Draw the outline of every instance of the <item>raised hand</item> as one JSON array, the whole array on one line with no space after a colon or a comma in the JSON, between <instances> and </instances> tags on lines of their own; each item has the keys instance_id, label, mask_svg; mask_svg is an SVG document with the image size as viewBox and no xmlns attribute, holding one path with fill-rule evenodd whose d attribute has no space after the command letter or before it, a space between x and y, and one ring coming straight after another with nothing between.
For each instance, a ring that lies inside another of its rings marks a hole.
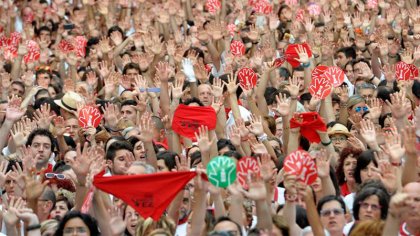
<instances>
[{"instance_id":1,"label":"raised hand","mask_svg":"<svg viewBox=\"0 0 420 236\"><path fill-rule=\"evenodd\" d=\"M38 178L37 174L37 170L34 168L30 169L32 170L27 171L27 172L24 179L25 183L25 187L26 197L27 200L34 200L39 198L42 194L46 186L48 185L49 181L45 181L42 183L40 178ZM43 175L45 170L41 170L41 176Z\"/></svg>"},{"instance_id":2,"label":"raised hand","mask_svg":"<svg viewBox=\"0 0 420 236\"><path fill-rule=\"evenodd\" d=\"M298 54L299 58L297 59L296 60L303 64L306 64L310 62L309 59L309 58L306 48L305 49L302 45L298 45L298 48L296 48L296 53Z\"/></svg>"},{"instance_id":3,"label":"raised hand","mask_svg":"<svg viewBox=\"0 0 420 236\"><path fill-rule=\"evenodd\" d=\"M153 138L153 124L150 116L147 116L143 115L140 121L140 123L138 127L140 132L139 139L144 143L152 142Z\"/></svg>"},{"instance_id":4,"label":"raised hand","mask_svg":"<svg viewBox=\"0 0 420 236\"><path fill-rule=\"evenodd\" d=\"M167 62L165 62L162 61L158 63L155 68L156 70L156 74L162 83L163 82L168 82L170 70L169 65Z\"/></svg>"},{"instance_id":5,"label":"raised hand","mask_svg":"<svg viewBox=\"0 0 420 236\"><path fill-rule=\"evenodd\" d=\"M126 229L126 224L123 219L123 215L122 210L120 207L116 206L112 206L108 211L111 218L110 219L110 223L112 227L110 227L112 232L112 235L122 235Z\"/></svg>"},{"instance_id":6,"label":"raised hand","mask_svg":"<svg viewBox=\"0 0 420 236\"><path fill-rule=\"evenodd\" d=\"M183 155L179 156L181 157L177 156L175 158L176 166L176 170L179 171L190 171L191 162L191 158L189 156L188 158Z\"/></svg>"},{"instance_id":7,"label":"raised hand","mask_svg":"<svg viewBox=\"0 0 420 236\"><path fill-rule=\"evenodd\" d=\"M176 79L174 84L172 86L171 84L172 94L173 100L177 100L181 98L183 94L183 87L185 78L186 77L182 76Z\"/></svg>"},{"instance_id":8,"label":"raised hand","mask_svg":"<svg viewBox=\"0 0 420 236\"><path fill-rule=\"evenodd\" d=\"M290 101L287 97L286 94L280 94L276 96L277 104L275 110L281 117L285 117L289 115L290 113Z\"/></svg>"},{"instance_id":9,"label":"raised hand","mask_svg":"<svg viewBox=\"0 0 420 236\"><path fill-rule=\"evenodd\" d=\"M379 118L382 112L382 106L381 102L378 98L374 98L370 100L370 105L367 105L369 110L370 118L373 120L375 120Z\"/></svg>"},{"instance_id":10,"label":"raised hand","mask_svg":"<svg viewBox=\"0 0 420 236\"><path fill-rule=\"evenodd\" d=\"M218 78L214 78L212 87L213 95L213 96L218 98L223 96L223 91L225 84L221 83L223 82L222 80Z\"/></svg>"},{"instance_id":11,"label":"raised hand","mask_svg":"<svg viewBox=\"0 0 420 236\"><path fill-rule=\"evenodd\" d=\"M5 184L8 174L9 176L10 171L8 172L7 173L8 162L6 161L2 161L0 164L0 187L3 188Z\"/></svg>"},{"instance_id":12,"label":"raised hand","mask_svg":"<svg viewBox=\"0 0 420 236\"><path fill-rule=\"evenodd\" d=\"M275 165L271 159L271 157L268 153L264 153L263 155L262 153L258 161L260 168L260 170L261 176L266 183L270 182L274 177L277 171L277 169L272 167Z\"/></svg>"},{"instance_id":13,"label":"raised hand","mask_svg":"<svg viewBox=\"0 0 420 236\"><path fill-rule=\"evenodd\" d=\"M232 74L231 74L229 75L228 76L228 83L227 83L223 81L222 81L225 85L227 88L228 93L231 94L235 94L237 89L239 86L239 84L237 84L237 77Z\"/></svg>"},{"instance_id":14,"label":"raised hand","mask_svg":"<svg viewBox=\"0 0 420 236\"><path fill-rule=\"evenodd\" d=\"M118 122L121 118L121 117L118 106L114 104L108 103L102 108L104 115L104 117L106 124L112 128L114 128L116 127Z\"/></svg>"},{"instance_id":15,"label":"raised hand","mask_svg":"<svg viewBox=\"0 0 420 236\"><path fill-rule=\"evenodd\" d=\"M251 147L251 149L254 153L259 154L264 154L268 153L268 152L264 144L260 143L255 137L250 137L248 141Z\"/></svg>"},{"instance_id":16,"label":"raised hand","mask_svg":"<svg viewBox=\"0 0 420 236\"><path fill-rule=\"evenodd\" d=\"M37 109L34 114L34 118L36 121L39 128L48 129L50 125L52 120L55 116L50 114L51 110L50 105L48 104L45 104L41 105L40 109Z\"/></svg>"},{"instance_id":17,"label":"raised hand","mask_svg":"<svg viewBox=\"0 0 420 236\"><path fill-rule=\"evenodd\" d=\"M259 201L266 200L267 196L267 191L263 179L259 177L256 173L251 173L250 176L248 184L249 188L248 192L242 189L242 191L243 195L250 199L255 201Z\"/></svg>"},{"instance_id":18,"label":"raised hand","mask_svg":"<svg viewBox=\"0 0 420 236\"><path fill-rule=\"evenodd\" d=\"M264 130L261 116L255 116L251 115L250 120L251 125L250 125L249 129L252 133L258 137L264 134Z\"/></svg>"},{"instance_id":19,"label":"raised hand","mask_svg":"<svg viewBox=\"0 0 420 236\"><path fill-rule=\"evenodd\" d=\"M318 172L318 176L321 178L327 178L329 177L330 169L330 159L325 149L321 149L316 155L316 159L315 157Z\"/></svg>"},{"instance_id":20,"label":"raised hand","mask_svg":"<svg viewBox=\"0 0 420 236\"><path fill-rule=\"evenodd\" d=\"M214 138L210 140L209 134L208 127L203 125L199 127L198 132L199 133L195 133L195 135L199 148L202 153L208 153L210 150L210 148L215 141L215 139Z\"/></svg>"},{"instance_id":21,"label":"raised hand","mask_svg":"<svg viewBox=\"0 0 420 236\"><path fill-rule=\"evenodd\" d=\"M24 207L24 203L21 207L18 207L16 212L15 213L21 220L29 225L34 225L39 223L39 221L38 216L34 213L32 209Z\"/></svg>"},{"instance_id":22,"label":"raised hand","mask_svg":"<svg viewBox=\"0 0 420 236\"><path fill-rule=\"evenodd\" d=\"M385 144L383 147L384 152L388 155L389 155L391 159L390 158L391 163L395 163L400 164L403 157L405 153L405 149L402 142L401 136L396 129L392 129L390 133L386 133L385 136Z\"/></svg>"},{"instance_id":23,"label":"raised hand","mask_svg":"<svg viewBox=\"0 0 420 236\"><path fill-rule=\"evenodd\" d=\"M3 90L7 90L11 85L12 82L11 77L9 73L2 73L1 76L1 88L2 86Z\"/></svg>"},{"instance_id":24,"label":"raised hand","mask_svg":"<svg viewBox=\"0 0 420 236\"><path fill-rule=\"evenodd\" d=\"M26 112L26 108L24 109L21 108L21 104L22 100L16 96L13 96L9 101L9 102L6 109L6 120L13 122L15 122L21 118L25 113Z\"/></svg>"},{"instance_id":25,"label":"raised hand","mask_svg":"<svg viewBox=\"0 0 420 236\"><path fill-rule=\"evenodd\" d=\"M374 125L371 121L362 119L360 122L361 130L360 128L360 133L365 142L369 144L376 143L376 133Z\"/></svg>"},{"instance_id":26,"label":"raised hand","mask_svg":"<svg viewBox=\"0 0 420 236\"><path fill-rule=\"evenodd\" d=\"M18 215L17 217L18 210L22 208L23 207L25 203L23 202L25 201L20 198L16 198L12 196L10 200L9 204L6 211L3 214L3 219L7 225L15 227L18 221ZM6 207L4 206L3 206L4 208Z\"/></svg>"},{"instance_id":27,"label":"raised hand","mask_svg":"<svg viewBox=\"0 0 420 236\"><path fill-rule=\"evenodd\" d=\"M397 188L397 184L398 180L396 172L396 168L392 166L389 162L381 162L380 164L379 162L380 174L380 179L381 181L389 192L394 192Z\"/></svg>"},{"instance_id":28,"label":"raised hand","mask_svg":"<svg viewBox=\"0 0 420 236\"><path fill-rule=\"evenodd\" d=\"M229 138L233 145L236 147L241 145L241 138L240 134L239 129L236 125L233 125L229 127Z\"/></svg>"},{"instance_id":29,"label":"raised hand","mask_svg":"<svg viewBox=\"0 0 420 236\"><path fill-rule=\"evenodd\" d=\"M411 105L405 95L405 91L399 91L401 92L391 94L390 96L391 98L391 102L387 100L385 101L387 104L391 109L392 113L392 117L398 120L403 118L410 114L411 109Z\"/></svg>"},{"instance_id":30,"label":"raised hand","mask_svg":"<svg viewBox=\"0 0 420 236\"><path fill-rule=\"evenodd\" d=\"M19 122L15 123L12 130L11 129L11 134L14 142L17 148L18 147L25 145L26 141L25 129L24 128L23 122Z\"/></svg>"},{"instance_id":31,"label":"raised hand","mask_svg":"<svg viewBox=\"0 0 420 236\"><path fill-rule=\"evenodd\" d=\"M298 78L296 77L292 77L294 78L289 78L289 85L286 86L286 88L289 92L292 99L297 97L299 93L299 90L302 85L303 82Z\"/></svg>"},{"instance_id":32,"label":"raised hand","mask_svg":"<svg viewBox=\"0 0 420 236\"><path fill-rule=\"evenodd\" d=\"M400 218L402 217L404 213L410 212L411 210L416 208L415 203L414 201L410 200L410 196L406 193L396 193L396 194L392 196L389 204L388 213L392 216L396 218Z\"/></svg>"}]
</instances>

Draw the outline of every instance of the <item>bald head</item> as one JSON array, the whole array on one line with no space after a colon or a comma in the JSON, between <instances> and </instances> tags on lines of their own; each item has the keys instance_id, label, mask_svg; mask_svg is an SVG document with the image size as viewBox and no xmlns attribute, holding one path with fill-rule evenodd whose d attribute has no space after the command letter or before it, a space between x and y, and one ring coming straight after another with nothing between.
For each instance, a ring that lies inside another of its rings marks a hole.
<instances>
[{"instance_id":1,"label":"bald head","mask_svg":"<svg viewBox=\"0 0 420 236\"><path fill-rule=\"evenodd\" d=\"M213 94L212 90L211 85L207 84L200 84L198 87L198 97L201 102L206 106L210 106L212 102L213 98Z\"/></svg>"}]
</instances>

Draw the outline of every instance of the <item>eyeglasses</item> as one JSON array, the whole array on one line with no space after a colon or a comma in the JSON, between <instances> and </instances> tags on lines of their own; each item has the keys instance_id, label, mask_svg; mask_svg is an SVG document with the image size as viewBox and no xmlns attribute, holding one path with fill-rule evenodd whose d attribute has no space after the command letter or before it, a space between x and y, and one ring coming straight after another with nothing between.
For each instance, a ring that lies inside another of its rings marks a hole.
<instances>
[{"instance_id":1,"label":"eyeglasses","mask_svg":"<svg viewBox=\"0 0 420 236\"><path fill-rule=\"evenodd\" d=\"M331 139L330 137L331 141L335 142L340 141L338 142L343 142L347 141L347 138L345 137L331 137Z\"/></svg>"},{"instance_id":2,"label":"eyeglasses","mask_svg":"<svg viewBox=\"0 0 420 236\"><path fill-rule=\"evenodd\" d=\"M320 211L320 215L324 217L327 217L331 215L332 212L334 216L339 215L340 215L344 213L344 210L340 208L335 208L333 209L328 209L322 210Z\"/></svg>"},{"instance_id":3,"label":"eyeglasses","mask_svg":"<svg viewBox=\"0 0 420 236\"><path fill-rule=\"evenodd\" d=\"M238 235L238 232L236 231L230 230L232 231L213 231L208 234L208 236L234 236Z\"/></svg>"},{"instance_id":4,"label":"eyeglasses","mask_svg":"<svg viewBox=\"0 0 420 236\"><path fill-rule=\"evenodd\" d=\"M359 113L360 112L363 110L363 112L367 112L368 111L368 107L364 106L366 107L355 107L354 110Z\"/></svg>"},{"instance_id":5,"label":"eyeglasses","mask_svg":"<svg viewBox=\"0 0 420 236\"><path fill-rule=\"evenodd\" d=\"M377 211L381 209L381 206L379 205L366 203L364 202L359 202L361 208L366 210L367 209L370 207L372 211Z\"/></svg>"},{"instance_id":6,"label":"eyeglasses","mask_svg":"<svg viewBox=\"0 0 420 236\"><path fill-rule=\"evenodd\" d=\"M45 177L49 179L55 178L60 179L60 180L65 179L65 175L63 174L49 173L45 173Z\"/></svg>"}]
</instances>

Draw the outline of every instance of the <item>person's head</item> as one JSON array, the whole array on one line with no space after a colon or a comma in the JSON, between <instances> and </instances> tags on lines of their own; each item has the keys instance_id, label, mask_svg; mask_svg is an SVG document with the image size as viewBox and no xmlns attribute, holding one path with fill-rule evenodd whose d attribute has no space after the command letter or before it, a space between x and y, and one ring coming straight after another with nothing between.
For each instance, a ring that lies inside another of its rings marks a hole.
<instances>
[{"instance_id":1,"label":"person's head","mask_svg":"<svg viewBox=\"0 0 420 236\"><path fill-rule=\"evenodd\" d=\"M128 175L134 175L149 174L154 173L156 172L154 167L144 162L140 161L134 161L128 169L126 173Z\"/></svg>"},{"instance_id":2,"label":"person's head","mask_svg":"<svg viewBox=\"0 0 420 236\"><path fill-rule=\"evenodd\" d=\"M189 106L205 106L199 99L195 97L190 97L192 98L189 98L184 101L183 102L184 105Z\"/></svg>"},{"instance_id":3,"label":"person's head","mask_svg":"<svg viewBox=\"0 0 420 236\"><path fill-rule=\"evenodd\" d=\"M183 196L180 208L179 209L179 220L184 220L188 218L191 211L191 199L192 195L189 189L187 188L186 187L183 191Z\"/></svg>"},{"instance_id":4,"label":"person's head","mask_svg":"<svg viewBox=\"0 0 420 236\"><path fill-rule=\"evenodd\" d=\"M291 21L292 17L292 11L290 7L288 5L284 4L279 8L278 15L279 19L282 23L286 23L290 21Z\"/></svg>"},{"instance_id":5,"label":"person's head","mask_svg":"<svg viewBox=\"0 0 420 236\"><path fill-rule=\"evenodd\" d=\"M44 41L49 42L51 41L51 29L49 27L45 26L41 26L38 30L38 36L40 41Z\"/></svg>"},{"instance_id":6,"label":"person's head","mask_svg":"<svg viewBox=\"0 0 420 236\"><path fill-rule=\"evenodd\" d=\"M412 182L407 184L403 187L403 193L407 194L409 199L413 204L413 206L410 210L410 211L404 213L402 217L403 219L406 223L411 229L417 229L417 231L420 227L419 223L420 221L420 183L416 182Z\"/></svg>"},{"instance_id":7,"label":"person's head","mask_svg":"<svg viewBox=\"0 0 420 236\"><path fill-rule=\"evenodd\" d=\"M364 59L357 59L354 64L353 69L355 76L355 81L360 80L371 79L369 78L365 78L361 77L365 74L365 68L371 68L370 62L368 60Z\"/></svg>"},{"instance_id":8,"label":"person's head","mask_svg":"<svg viewBox=\"0 0 420 236\"><path fill-rule=\"evenodd\" d=\"M129 162L130 155L133 155L132 151L133 151L131 144L125 141L117 141L111 144L106 152L106 158L107 166L110 170L113 175L125 175L127 171L130 166L130 160Z\"/></svg>"},{"instance_id":9,"label":"person's head","mask_svg":"<svg viewBox=\"0 0 420 236\"><path fill-rule=\"evenodd\" d=\"M137 106L137 102L133 100L127 100L121 103L121 114L123 119L125 120L132 121L135 125L137 117L137 113L135 107Z\"/></svg>"},{"instance_id":10,"label":"person's head","mask_svg":"<svg viewBox=\"0 0 420 236\"><path fill-rule=\"evenodd\" d=\"M353 205L353 216L356 221L373 220L381 220L379 219L385 220L388 212L388 206L390 197L388 193L381 188L378 188L374 186L367 185L367 186L363 188L356 194Z\"/></svg>"},{"instance_id":11,"label":"person's head","mask_svg":"<svg viewBox=\"0 0 420 236\"><path fill-rule=\"evenodd\" d=\"M50 71L45 69L40 69L36 71L36 84L46 89L48 89L48 86L51 82L52 77Z\"/></svg>"},{"instance_id":12,"label":"person's head","mask_svg":"<svg viewBox=\"0 0 420 236\"><path fill-rule=\"evenodd\" d=\"M198 87L198 99L206 106L210 106L213 100L213 94L211 86L208 84L200 84Z\"/></svg>"},{"instance_id":13,"label":"person's head","mask_svg":"<svg viewBox=\"0 0 420 236\"><path fill-rule=\"evenodd\" d=\"M363 83L357 86L357 91L358 95L359 95L366 101L368 101L370 99L374 98L375 93L376 89L374 85L370 83Z\"/></svg>"},{"instance_id":14,"label":"person's head","mask_svg":"<svg viewBox=\"0 0 420 236\"><path fill-rule=\"evenodd\" d=\"M123 214L123 218L124 220L126 225L126 229L130 235L134 236L135 234L135 230L140 216L139 215L131 206L127 205L126 204L125 209Z\"/></svg>"},{"instance_id":15,"label":"person's head","mask_svg":"<svg viewBox=\"0 0 420 236\"><path fill-rule=\"evenodd\" d=\"M133 136L128 139L128 140L131 144L133 147L133 152L134 156L137 161L144 161L146 157L146 150L143 142L141 141L136 137Z\"/></svg>"},{"instance_id":16,"label":"person's head","mask_svg":"<svg viewBox=\"0 0 420 236\"><path fill-rule=\"evenodd\" d=\"M37 214L41 221L48 219L48 217L53 209L54 209L56 201L56 197L54 192L51 188L47 186L44 190L40 197L39 196L37 210Z\"/></svg>"},{"instance_id":17,"label":"person's head","mask_svg":"<svg viewBox=\"0 0 420 236\"><path fill-rule=\"evenodd\" d=\"M327 129L327 132L335 149L339 152L340 152L349 145L347 139L349 138L350 134L350 133L347 128L343 125L339 123L336 123L331 127Z\"/></svg>"},{"instance_id":18,"label":"person's head","mask_svg":"<svg viewBox=\"0 0 420 236\"><path fill-rule=\"evenodd\" d=\"M346 223L346 216L345 218L346 211L346 207L344 202L342 198L334 195L330 195L324 197L320 199L317 205L317 209L320 216L321 222L323 226L330 234L335 235L339 232L341 234Z\"/></svg>"},{"instance_id":19,"label":"person's head","mask_svg":"<svg viewBox=\"0 0 420 236\"><path fill-rule=\"evenodd\" d=\"M374 152L371 150L366 150L361 153L357 159L356 166L354 170L354 177L357 184L360 184L365 182L369 180L374 180L379 178L378 171L378 164L374 156Z\"/></svg>"},{"instance_id":20,"label":"person's head","mask_svg":"<svg viewBox=\"0 0 420 236\"><path fill-rule=\"evenodd\" d=\"M51 218L55 219L59 221L63 218L65 214L73 208L73 204L65 196L61 195L57 197L55 206L53 210L51 212Z\"/></svg>"},{"instance_id":21,"label":"person's head","mask_svg":"<svg viewBox=\"0 0 420 236\"><path fill-rule=\"evenodd\" d=\"M287 219L286 221L285 217L277 215L273 215L272 217L273 225L272 234L270 235L277 236L289 236L290 234L289 229L290 231L290 227L287 223Z\"/></svg>"},{"instance_id":22,"label":"person's head","mask_svg":"<svg viewBox=\"0 0 420 236\"><path fill-rule=\"evenodd\" d=\"M173 170L176 166L175 157L178 156L175 152L167 151L164 151L157 153L157 165L158 169L157 172L169 172Z\"/></svg>"},{"instance_id":23,"label":"person's head","mask_svg":"<svg viewBox=\"0 0 420 236\"><path fill-rule=\"evenodd\" d=\"M55 147L54 138L51 132L45 129L34 129L29 135L27 139L26 146L28 146L29 145L32 152L35 157L36 165L38 169L41 169L42 167L46 167L48 162Z\"/></svg>"},{"instance_id":24,"label":"person's head","mask_svg":"<svg viewBox=\"0 0 420 236\"><path fill-rule=\"evenodd\" d=\"M227 232L232 234L233 235L242 236L242 230L239 224L235 222L228 217L219 217L221 218L217 219L214 225L214 229L212 229L216 232Z\"/></svg>"},{"instance_id":25,"label":"person's head","mask_svg":"<svg viewBox=\"0 0 420 236\"><path fill-rule=\"evenodd\" d=\"M163 123L160 117L156 116L152 116L151 119L152 119L153 127L153 137L154 141L161 142L165 140L165 128Z\"/></svg>"},{"instance_id":26,"label":"person's head","mask_svg":"<svg viewBox=\"0 0 420 236\"><path fill-rule=\"evenodd\" d=\"M130 79L134 81L134 78L137 76L141 73L139 65L135 63L128 63L128 64L124 66L123 71L123 75L125 75L129 77Z\"/></svg>"},{"instance_id":27,"label":"person's head","mask_svg":"<svg viewBox=\"0 0 420 236\"><path fill-rule=\"evenodd\" d=\"M24 97L25 93L25 86L23 82L19 81L13 81L11 84L9 91L9 96L13 95L17 95L19 97Z\"/></svg>"},{"instance_id":28,"label":"person's head","mask_svg":"<svg viewBox=\"0 0 420 236\"><path fill-rule=\"evenodd\" d=\"M168 218L170 217L162 216L158 221L154 221L153 219L149 217L150 218L145 219L141 217L140 218L138 222L138 226L136 227L136 231L135 235L138 236L149 235L153 230L158 229L164 229L170 232L172 233L170 234L175 234L176 225L173 221Z\"/></svg>"},{"instance_id":29,"label":"person's head","mask_svg":"<svg viewBox=\"0 0 420 236\"><path fill-rule=\"evenodd\" d=\"M41 222L41 226L40 230L41 232L41 236L53 236L55 233L58 227L59 222L56 220L54 219L51 219Z\"/></svg>"},{"instance_id":30,"label":"person's head","mask_svg":"<svg viewBox=\"0 0 420 236\"><path fill-rule=\"evenodd\" d=\"M58 228L54 236L76 235L80 235L97 236L101 236L97 225L97 221L93 217L88 214L85 214L78 211L69 211L63 218L61 222L59 223Z\"/></svg>"},{"instance_id":31,"label":"person's head","mask_svg":"<svg viewBox=\"0 0 420 236\"><path fill-rule=\"evenodd\" d=\"M337 66L342 67L340 68L345 69L344 66L351 60L355 59L356 57L356 53L353 47L346 47L339 49L336 54L336 58L337 58L336 62Z\"/></svg>"},{"instance_id":32,"label":"person's head","mask_svg":"<svg viewBox=\"0 0 420 236\"><path fill-rule=\"evenodd\" d=\"M360 115L361 115L367 111L367 108L366 103L364 98L359 95L354 95L350 97L347 102L347 107L349 115L352 115L356 113L360 113Z\"/></svg>"},{"instance_id":33,"label":"person's head","mask_svg":"<svg viewBox=\"0 0 420 236\"><path fill-rule=\"evenodd\" d=\"M354 171L357 163L357 159L362 152L361 150L348 147L349 148L345 148L341 151L336 172L337 178L340 185L344 184L347 182L353 182L355 181L354 176Z\"/></svg>"},{"instance_id":34,"label":"person's head","mask_svg":"<svg viewBox=\"0 0 420 236\"><path fill-rule=\"evenodd\" d=\"M379 236L383 235L384 225L385 227L385 222L382 220L365 220L367 221L360 222L355 224L351 230L349 234L349 236L369 235L370 236Z\"/></svg>"},{"instance_id":35,"label":"person's head","mask_svg":"<svg viewBox=\"0 0 420 236\"><path fill-rule=\"evenodd\" d=\"M353 84L355 84L354 66L354 60L352 60L348 62L347 63L343 68L346 75L349 81Z\"/></svg>"},{"instance_id":36,"label":"person's head","mask_svg":"<svg viewBox=\"0 0 420 236\"><path fill-rule=\"evenodd\" d=\"M217 140L217 147L219 155L223 155L225 153L229 151L236 150L236 149L232 143L229 139L222 139L224 138Z\"/></svg>"}]
</instances>

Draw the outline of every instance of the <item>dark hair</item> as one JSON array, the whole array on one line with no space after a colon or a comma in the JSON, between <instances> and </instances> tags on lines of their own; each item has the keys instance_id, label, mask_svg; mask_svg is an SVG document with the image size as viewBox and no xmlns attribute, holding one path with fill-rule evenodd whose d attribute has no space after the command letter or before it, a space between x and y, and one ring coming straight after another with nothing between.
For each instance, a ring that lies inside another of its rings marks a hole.
<instances>
[{"instance_id":1,"label":"dark hair","mask_svg":"<svg viewBox=\"0 0 420 236\"><path fill-rule=\"evenodd\" d=\"M36 70L36 75L35 73L36 77L34 78L38 79L38 76L42 74L47 74L51 77L49 78L52 78L52 75L50 71L45 69L38 69L40 70Z\"/></svg>"},{"instance_id":2,"label":"dark hair","mask_svg":"<svg viewBox=\"0 0 420 236\"><path fill-rule=\"evenodd\" d=\"M121 103L121 108L125 106L137 106L137 102L133 100L126 100Z\"/></svg>"},{"instance_id":3,"label":"dark hair","mask_svg":"<svg viewBox=\"0 0 420 236\"><path fill-rule=\"evenodd\" d=\"M37 99L38 96L42 94L46 94L44 93L48 94L49 97L49 91L47 89L43 88L39 90L38 90L36 94L34 96L35 100L36 99L35 103L36 105L36 101L40 99Z\"/></svg>"},{"instance_id":4,"label":"dark hair","mask_svg":"<svg viewBox=\"0 0 420 236\"><path fill-rule=\"evenodd\" d=\"M347 58L351 57L349 58L354 59L356 58L356 52L354 48L352 47L342 47L344 48L340 48L337 52L337 54L341 52L342 53L344 54L346 58Z\"/></svg>"},{"instance_id":5,"label":"dark hair","mask_svg":"<svg viewBox=\"0 0 420 236\"><path fill-rule=\"evenodd\" d=\"M139 65L135 63L131 62L127 64L126 64L123 69L123 74L124 76L127 72L127 70L132 69L134 69L138 71L138 73L142 73L141 72Z\"/></svg>"},{"instance_id":6,"label":"dark hair","mask_svg":"<svg viewBox=\"0 0 420 236\"><path fill-rule=\"evenodd\" d=\"M110 37L113 32L117 31L121 33L122 38L124 38L124 33L122 29L123 28L118 27L120 26L114 25L116 26L113 26L108 29L107 36Z\"/></svg>"},{"instance_id":7,"label":"dark hair","mask_svg":"<svg viewBox=\"0 0 420 236\"><path fill-rule=\"evenodd\" d=\"M303 102L303 101L307 101L309 102L311 100L312 96L308 91L307 93L303 93L300 97L300 101Z\"/></svg>"},{"instance_id":8,"label":"dark hair","mask_svg":"<svg viewBox=\"0 0 420 236\"><path fill-rule=\"evenodd\" d=\"M194 97L193 97L191 98L190 98L184 101L183 104L188 106L189 105L192 103L196 103L200 106L204 106L204 105L198 98Z\"/></svg>"},{"instance_id":9,"label":"dark hair","mask_svg":"<svg viewBox=\"0 0 420 236\"><path fill-rule=\"evenodd\" d=\"M233 151L237 150L236 149L230 140L222 138L217 141L217 150L219 151L224 148L227 147L229 148L229 150Z\"/></svg>"},{"instance_id":10,"label":"dark hair","mask_svg":"<svg viewBox=\"0 0 420 236\"><path fill-rule=\"evenodd\" d=\"M72 211L71 210L73 207L73 203L70 201L69 200L67 197L61 194L59 195L58 195L56 199L56 203L61 202L61 201L65 202L66 205L68 209L68 211Z\"/></svg>"},{"instance_id":11,"label":"dark hair","mask_svg":"<svg viewBox=\"0 0 420 236\"><path fill-rule=\"evenodd\" d=\"M106 160L110 160L113 161L115 157L117 151L122 150L126 150L130 152L133 152L133 148L131 144L129 142L125 141L116 141L110 145L106 153Z\"/></svg>"},{"instance_id":12,"label":"dark hair","mask_svg":"<svg viewBox=\"0 0 420 236\"><path fill-rule=\"evenodd\" d=\"M48 26L41 26L37 31L37 36L39 36L42 30L43 31L48 31L51 35L52 31Z\"/></svg>"},{"instance_id":13,"label":"dark hair","mask_svg":"<svg viewBox=\"0 0 420 236\"><path fill-rule=\"evenodd\" d=\"M378 164L375 158L374 157L374 152L371 150L366 150L361 153L357 159L357 163L354 172L354 177L357 184L361 184L362 182L360 172L364 169L365 169L372 161L377 168Z\"/></svg>"},{"instance_id":14,"label":"dark hair","mask_svg":"<svg viewBox=\"0 0 420 236\"><path fill-rule=\"evenodd\" d=\"M355 197L353 205L353 215L356 221L359 220L359 216L360 204L362 202L369 197L374 195L378 197L380 206L381 206L380 211L381 209L381 219L384 220L386 219L388 210L388 206L390 198L389 194L385 191L383 189L371 186L368 187L364 188L355 196Z\"/></svg>"},{"instance_id":15,"label":"dark hair","mask_svg":"<svg viewBox=\"0 0 420 236\"><path fill-rule=\"evenodd\" d=\"M338 184L341 185L346 183L344 172L344 164L345 160L350 156L348 155L352 155L352 157L357 159L362 152L360 149L351 148L349 147L345 147L341 152L339 157L338 164L336 171L336 175L338 180Z\"/></svg>"},{"instance_id":16,"label":"dark hair","mask_svg":"<svg viewBox=\"0 0 420 236\"><path fill-rule=\"evenodd\" d=\"M292 76L291 75L288 69L283 67L280 67L278 71L279 71L279 76L284 78L288 78Z\"/></svg>"},{"instance_id":17,"label":"dark hair","mask_svg":"<svg viewBox=\"0 0 420 236\"><path fill-rule=\"evenodd\" d=\"M36 111L36 109L40 109L41 105L49 104L51 109L56 115L60 115L60 107L55 103L53 98L49 97L42 97L42 98L35 100L35 102L33 107Z\"/></svg>"},{"instance_id":18,"label":"dark hair","mask_svg":"<svg viewBox=\"0 0 420 236\"><path fill-rule=\"evenodd\" d=\"M414 82L412 86L412 92L414 96L418 99L420 99L420 82L418 80L414 80Z\"/></svg>"},{"instance_id":19,"label":"dark hair","mask_svg":"<svg viewBox=\"0 0 420 236\"><path fill-rule=\"evenodd\" d=\"M164 151L157 153L157 160L164 160L165 165L170 171L176 167L175 157L179 155L178 154L174 152L170 151Z\"/></svg>"},{"instance_id":20,"label":"dark hair","mask_svg":"<svg viewBox=\"0 0 420 236\"><path fill-rule=\"evenodd\" d=\"M15 84L23 88L24 92L25 90L25 86L23 82L21 81L14 80L11 84L11 85Z\"/></svg>"},{"instance_id":21,"label":"dark hair","mask_svg":"<svg viewBox=\"0 0 420 236\"><path fill-rule=\"evenodd\" d=\"M29 135L27 139L26 146L31 145L32 145L33 139L37 136L44 136L49 138L51 143L51 151L54 151L55 147L55 140L51 132L46 129L36 128L38 129L34 129Z\"/></svg>"},{"instance_id":22,"label":"dark hair","mask_svg":"<svg viewBox=\"0 0 420 236\"><path fill-rule=\"evenodd\" d=\"M371 65L369 61L363 58L362 58L355 60L355 61L353 65L360 63L366 63L370 69L371 67Z\"/></svg>"},{"instance_id":23,"label":"dark hair","mask_svg":"<svg viewBox=\"0 0 420 236\"><path fill-rule=\"evenodd\" d=\"M329 196L324 196L324 197L320 199L317 205L317 209L318 213L320 213L324 204L329 203L327 202L335 201L339 202L341 207L344 211L345 214L346 212L346 206L342 198L342 197L334 195L327 195Z\"/></svg>"},{"instance_id":24,"label":"dark hair","mask_svg":"<svg viewBox=\"0 0 420 236\"><path fill-rule=\"evenodd\" d=\"M296 205L296 218L295 216L296 224L300 226L299 227L303 229L304 228L308 226L309 226L309 222L307 218L307 214L305 209L302 207L298 205Z\"/></svg>"},{"instance_id":25,"label":"dark hair","mask_svg":"<svg viewBox=\"0 0 420 236\"><path fill-rule=\"evenodd\" d=\"M276 95L280 94L279 93L279 91L275 88L271 87L267 87L264 93L264 97L267 103L267 105L271 105L276 102Z\"/></svg>"},{"instance_id":26,"label":"dark hair","mask_svg":"<svg viewBox=\"0 0 420 236\"><path fill-rule=\"evenodd\" d=\"M238 235L242 236L243 235L242 233L242 229L240 225L236 222L231 219L231 218L224 216L220 217L219 217L214 224L215 227L218 223L219 223L223 222L228 221L236 225L237 228L240 234Z\"/></svg>"},{"instance_id":27,"label":"dark hair","mask_svg":"<svg viewBox=\"0 0 420 236\"><path fill-rule=\"evenodd\" d=\"M229 157L235 158L236 160L240 160L242 157L242 155L238 152L234 150L231 150L226 152L222 155Z\"/></svg>"},{"instance_id":28,"label":"dark hair","mask_svg":"<svg viewBox=\"0 0 420 236\"><path fill-rule=\"evenodd\" d=\"M57 236L62 236L63 234L64 228L68 221L74 218L80 218L89 229L90 233L91 236L100 236L100 233L98 229L97 222L95 219L88 214L85 214L78 211L70 211L66 213L66 214L63 218L59 224L57 229L54 235Z\"/></svg>"},{"instance_id":29,"label":"dark hair","mask_svg":"<svg viewBox=\"0 0 420 236\"><path fill-rule=\"evenodd\" d=\"M385 114L380 116L379 119L379 123L382 128L386 127L385 126L385 120L388 118L392 118L392 113L387 113Z\"/></svg>"},{"instance_id":30,"label":"dark hair","mask_svg":"<svg viewBox=\"0 0 420 236\"><path fill-rule=\"evenodd\" d=\"M190 48L184 52L183 56L184 58L187 57L187 56L191 50L193 50L198 54L198 58L200 58L204 60L204 53L200 48L194 47L192 47Z\"/></svg>"}]
</instances>

